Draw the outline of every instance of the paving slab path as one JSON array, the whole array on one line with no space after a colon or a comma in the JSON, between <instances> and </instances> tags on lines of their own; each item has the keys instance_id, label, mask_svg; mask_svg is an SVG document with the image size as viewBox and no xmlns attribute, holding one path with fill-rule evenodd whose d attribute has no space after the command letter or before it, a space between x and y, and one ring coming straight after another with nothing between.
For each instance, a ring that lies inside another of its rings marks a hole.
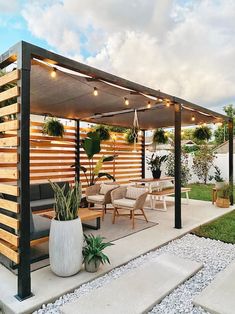
<instances>
[{"instance_id":1,"label":"paving slab path","mask_svg":"<svg viewBox=\"0 0 235 314\"><path fill-rule=\"evenodd\" d=\"M64 314L76 314L80 313L85 314L118 314L122 313L129 314L137 314L145 312L151 309L157 303L158 303L167 295L178 286L202 268L202 264L197 262L186 259L183 259L174 255L166 253L159 256L154 260L146 263L139 268L134 269L126 274L112 281L111 283L93 291L87 295L80 298L75 302L64 305L61 309Z\"/></svg>"},{"instance_id":2,"label":"paving slab path","mask_svg":"<svg viewBox=\"0 0 235 314\"><path fill-rule=\"evenodd\" d=\"M235 275L235 262L232 262L226 269L219 273L216 277L194 300L194 304L203 308L211 313L218 314L235 314L235 279L234 281Z\"/></svg>"}]
</instances>

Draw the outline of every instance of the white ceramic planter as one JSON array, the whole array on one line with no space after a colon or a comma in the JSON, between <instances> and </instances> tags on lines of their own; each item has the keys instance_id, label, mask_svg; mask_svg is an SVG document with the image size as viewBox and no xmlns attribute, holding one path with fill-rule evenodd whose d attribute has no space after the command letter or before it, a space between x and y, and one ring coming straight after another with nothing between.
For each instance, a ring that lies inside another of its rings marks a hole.
<instances>
[{"instance_id":1,"label":"white ceramic planter","mask_svg":"<svg viewBox=\"0 0 235 314\"><path fill-rule=\"evenodd\" d=\"M218 190L223 188L225 184L225 182L216 182L215 184L215 188Z\"/></svg>"},{"instance_id":2,"label":"white ceramic planter","mask_svg":"<svg viewBox=\"0 0 235 314\"><path fill-rule=\"evenodd\" d=\"M51 224L49 240L49 253L50 263L51 269L56 275L64 277L71 276L75 274L80 271L82 264L83 233L80 218L68 221L64 221L52 220Z\"/></svg>"}]
</instances>

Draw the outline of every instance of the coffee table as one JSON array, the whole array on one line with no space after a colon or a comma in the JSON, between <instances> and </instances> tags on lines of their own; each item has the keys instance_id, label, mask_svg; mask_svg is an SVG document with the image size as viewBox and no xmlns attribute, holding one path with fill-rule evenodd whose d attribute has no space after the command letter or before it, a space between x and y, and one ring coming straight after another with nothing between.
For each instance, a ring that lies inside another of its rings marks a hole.
<instances>
[{"instance_id":1,"label":"coffee table","mask_svg":"<svg viewBox=\"0 0 235 314\"><path fill-rule=\"evenodd\" d=\"M87 208L79 208L78 213L79 216L83 225L83 226L96 230L100 229L100 222L102 215L102 211L95 210ZM53 209L50 209L42 214L41 215L43 216L50 219L53 219L55 215L55 213ZM84 221L94 220L92 219L96 219L96 224L95 226L84 223Z\"/></svg>"}]
</instances>

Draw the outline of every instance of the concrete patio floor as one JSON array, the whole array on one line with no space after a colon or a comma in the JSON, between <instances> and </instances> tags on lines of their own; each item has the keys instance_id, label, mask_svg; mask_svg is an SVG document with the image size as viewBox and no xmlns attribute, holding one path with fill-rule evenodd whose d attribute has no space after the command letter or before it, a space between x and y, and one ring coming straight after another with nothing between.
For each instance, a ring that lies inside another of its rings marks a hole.
<instances>
[{"instance_id":1,"label":"concrete patio floor","mask_svg":"<svg viewBox=\"0 0 235 314\"><path fill-rule=\"evenodd\" d=\"M66 293L72 291L79 286L104 274L114 268L120 266L141 255L157 248L187 233L193 229L224 214L233 210L233 206L227 209L218 208L209 202L202 201L190 200L189 205L182 205L183 229L177 229L173 228L174 222L174 210L172 198L169 198L168 207L168 212L163 212L152 210L145 210L149 220L159 224L114 241L115 245L106 249L106 253L110 256L111 265L103 265L97 273L88 273L83 270L75 276L67 278L56 277L51 271L49 266L32 272L32 291L34 296L22 302L17 301L15 297L17 284L17 277L3 266L0 265L0 305L5 313L32 313L32 311L37 309L43 304L51 302ZM102 228L99 233L102 234Z\"/></svg>"}]
</instances>

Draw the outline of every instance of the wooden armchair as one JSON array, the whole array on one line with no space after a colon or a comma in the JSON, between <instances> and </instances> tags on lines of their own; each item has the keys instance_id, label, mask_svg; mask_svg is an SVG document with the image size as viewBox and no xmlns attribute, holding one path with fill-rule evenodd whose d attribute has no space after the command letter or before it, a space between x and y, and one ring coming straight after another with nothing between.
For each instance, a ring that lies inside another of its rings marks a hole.
<instances>
[{"instance_id":1,"label":"wooden armchair","mask_svg":"<svg viewBox=\"0 0 235 314\"><path fill-rule=\"evenodd\" d=\"M112 202L114 208L113 217L113 225L115 222L116 216L129 216L132 221L132 227L134 230L135 224L135 216L143 215L147 223L148 221L146 215L144 211L144 204L148 193L145 188L129 187L119 187L111 192L111 196ZM131 212L127 214L126 213L120 214L117 209L125 209L129 211ZM136 214L137 209L141 213Z\"/></svg>"},{"instance_id":2,"label":"wooden armchair","mask_svg":"<svg viewBox=\"0 0 235 314\"><path fill-rule=\"evenodd\" d=\"M104 216L106 212L107 208L106 206L111 203L111 192L115 189L119 187L119 185L114 183L112 184L108 183L110 184L100 183L102 184L96 184L92 186L87 187L86 190L86 197L88 204L88 208L90 208L91 204L98 204L102 206L102 220L104 220Z\"/></svg>"}]
</instances>

